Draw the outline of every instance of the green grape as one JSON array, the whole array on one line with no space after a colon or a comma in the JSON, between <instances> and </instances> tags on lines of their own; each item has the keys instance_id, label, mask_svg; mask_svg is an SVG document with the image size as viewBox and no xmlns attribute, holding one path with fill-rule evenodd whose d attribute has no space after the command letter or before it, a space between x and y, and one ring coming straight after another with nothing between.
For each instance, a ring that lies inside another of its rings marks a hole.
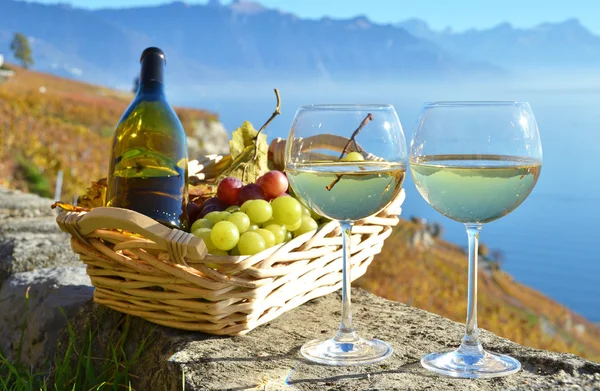
<instances>
[{"instance_id":1,"label":"green grape","mask_svg":"<svg viewBox=\"0 0 600 391\"><path fill-rule=\"evenodd\" d=\"M309 216L311 215L310 210L310 209L303 205L302 206L302 212L303 216Z\"/></svg>"},{"instance_id":2,"label":"green grape","mask_svg":"<svg viewBox=\"0 0 600 391\"><path fill-rule=\"evenodd\" d=\"M284 230L286 229L284 224L280 224L275 221L274 219L271 219L266 222L262 224L262 228L265 228L271 225L275 225L280 227L284 229Z\"/></svg>"},{"instance_id":3,"label":"green grape","mask_svg":"<svg viewBox=\"0 0 600 391\"><path fill-rule=\"evenodd\" d=\"M271 205L267 201L263 200L254 200L246 209L246 213L250 219L251 222L257 224L263 223L271 219L273 211Z\"/></svg>"},{"instance_id":4,"label":"green grape","mask_svg":"<svg viewBox=\"0 0 600 391\"><path fill-rule=\"evenodd\" d=\"M282 244L285 239L287 231L284 226L283 226L276 224L271 224L263 228L273 233L275 237L275 244L280 244L281 242Z\"/></svg>"},{"instance_id":5,"label":"green grape","mask_svg":"<svg viewBox=\"0 0 600 391\"><path fill-rule=\"evenodd\" d=\"M250 232L255 231L259 229L259 226L255 224L251 224L247 230L246 232Z\"/></svg>"},{"instance_id":6,"label":"green grape","mask_svg":"<svg viewBox=\"0 0 600 391\"><path fill-rule=\"evenodd\" d=\"M284 243L285 242L290 242L288 241L292 240L293 236L291 232L289 231L287 231L285 235Z\"/></svg>"},{"instance_id":7,"label":"green grape","mask_svg":"<svg viewBox=\"0 0 600 391\"><path fill-rule=\"evenodd\" d=\"M301 203L303 210L303 215L309 216L315 220L318 220L322 217L316 213L310 208L303 203Z\"/></svg>"},{"instance_id":8,"label":"green grape","mask_svg":"<svg viewBox=\"0 0 600 391\"><path fill-rule=\"evenodd\" d=\"M227 221L231 222L236 225L240 234L246 232L250 226L250 220L248 216L244 213L242 212L235 212L228 217Z\"/></svg>"},{"instance_id":9,"label":"green grape","mask_svg":"<svg viewBox=\"0 0 600 391\"><path fill-rule=\"evenodd\" d=\"M227 251L216 249L215 249L208 252L212 255L222 256L226 256L229 255Z\"/></svg>"},{"instance_id":10,"label":"green grape","mask_svg":"<svg viewBox=\"0 0 600 391\"><path fill-rule=\"evenodd\" d=\"M240 256L241 254L239 250L239 247L237 246L235 247L231 250L229 251L229 255L234 256Z\"/></svg>"},{"instance_id":11,"label":"green grape","mask_svg":"<svg viewBox=\"0 0 600 391\"><path fill-rule=\"evenodd\" d=\"M302 223L302 219L297 220L294 224L290 224L285 226L288 231L293 232L299 229Z\"/></svg>"},{"instance_id":12,"label":"green grape","mask_svg":"<svg viewBox=\"0 0 600 391\"><path fill-rule=\"evenodd\" d=\"M217 221L223 221L228 219L231 215L231 213L226 211L221 211L223 212L219 212L219 214L217 218L220 219Z\"/></svg>"},{"instance_id":13,"label":"green grape","mask_svg":"<svg viewBox=\"0 0 600 391\"><path fill-rule=\"evenodd\" d=\"M213 227L211 234L211 238L214 244L217 249L227 251L235 247L240 239L240 235L236 225L231 222L227 221L218 221Z\"/></svg>"},{"instance_id":14,"label":"green grape","mask_svg":"<svg viewBox=\"0 0 600 391\"><path fill-rule=\"evenodd\" d=\"M227 210L224 211L232 213L236 212L240 210L240 206L236 205L232 205L225 209Z\"/></svg>"},{"instance_id":15,"label":"green grape","mask_svg":"<svg viewBox=\"0 0 600 391\"><path fill-rule=\"evenodd\" d=\"M209 213L204 216L204 219L209 220L213 225L220 221L224 220L228 217L229 213L227 212L218 211L214 211Z\"/></svg>"},{"instance_id":16,"label":"green grape","mask_svg":"<svg viewBox=\"0 0 600 391\"><path fill-rule=\"evenodd\" d=\"M364 161L364 158L362 154L358 152L354 151L347 154L340 160L343 161L350 162L357 161Z\"/></svg>"},{"instance_id":17,"label":"green grape","mask_svg":"<svg viewBox=\"0 0 600 391\"><path fill-rule=\"evenodd\" d=\"M256 232L245 232L239 239L238 247L241 255L253 255L258 253L266 249L266 242L260 234Z\"/></svg>"},{"instance_id":18,"label":"green grape","mask_svg":"<svg viewBox=\"0 0 600 391\"><path fill-rule=\"evenodd\" d=\"M303 216L300 227L294 232L294 235L297 236L304 234L304 233L318 229L318 225L316 221L312 218L308 216Z\"/></svg>"},{"instance_id":19,"label":"green grape","mask_svg":"<svg viewBox=\"0 0 600 391\"><path fill-rule=\"evenodd\" d=\"M258 229L256 232L265 240L266 246L268 249L276 244L276 238L274 234L274 233L269 230L263 229Z\"/></svg>"},{"instance_id":20,"label":"green grape","mask_svg":"<svg viewBox=\"0 0 600 391\"><path fill-rule=\"evenodd\" d=\"M308 210L310 210L310 214L311 218L312 218L316 221L320 220L322 217L311 209Z\"/></svg>"},{"instance_id":21,"label":"green grape","mask_svg":"<svg viewBox=\"0 0 600 391\"><path fill-rule=\"evenodd\" d=\"M263 228L270 225L275 224L277 224L275 220L272 218L270 219L265 222L261 224Z\"/></svg>"},{"instance_id":22,"label":"green grape","mask_svg":"<svg viewBox=\"0 0 600 391\"><path fill-rule=\"evenodd\" d=\"M255 201L256 200L248 200L243 203L240 208L240 211L245 213L246 212L248 207L251 203Z\"/></svg>"},{"instance_id":23,"label":"green grape","mask_svg":"<svg viewBox=\"0 0 600 391\"><path fill-rule=\"evenodd\" d=\"M207 248L208 251L215 250L216 248L213 242L212 243L211 234L212 230L209 228L199 228L192 232L193 235L202 239Z\"/></svg>"},{"instance_id":24,"label":"green grape","mask_svg":"<svg viewBox=\"0 0 600 391\"><path fill-rule=\"evenodd\" d=\"M290 225L294 224L301 219L302 215L302 206L299 201L289 196L285 196L283 197L279 197L273 200L271 204L273 211L273 216L277 223L286 225Z\"/></svg>"},{"instance_id":25,"label":"green grape","mask_svg":"<svg viewBox=\"0 0 600 391\"><path fill-rule=\"evenodd\" d=\"M200 228L212 228L213 224L210 220L206 219L197 219L192 225L190 232L194 232L196 230Z\"/></svg>"}]
</instances>

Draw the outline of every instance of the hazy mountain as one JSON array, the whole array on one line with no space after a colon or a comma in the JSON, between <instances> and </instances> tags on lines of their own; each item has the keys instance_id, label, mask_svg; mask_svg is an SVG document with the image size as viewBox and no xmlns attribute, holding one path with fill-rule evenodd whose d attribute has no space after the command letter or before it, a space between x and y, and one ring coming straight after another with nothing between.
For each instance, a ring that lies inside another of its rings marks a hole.
<instances>
[{"instance_id":1,"label":"hazy mountain","mask_svg":"<svg viewBox=\"0 0 600 391\"><path fill-rule=\"evenodd\" d=\"M455 32L450 29L435 31L429 28L426 22L418 19L412 19L396 25L419 37L435 43L448 52L463 59L472 61L483 60L518 71L523 69L544 67L544 69L557 68L592 68L600 66L600 38L581 25L577 19L570 19L560 23L544 23L530 29L520 29L505 23L489 29L479 30L474 29L463 32Z\"/></svg>"},{"instance_id":2,"label":"hazy mountain","mask_svg":"<svg viewBox=\"0 0 600 391\"><path fill-rule=\"evenodd\" d=\"M497 73L499 68L486 63L465 61L448 53L428 40L419 38L396 26L374 24L364 17L342 20L327 19L307 20L278 10L268 9L257 3L239 0L225 6L214 0L205 5L189 5L179 2L156 6L121 9L87 10L64 5L44 5L13 0L0 0L0 51L7 51L13 33L19 31L32 38L36 69L52 72L110 85L129 85L138 68L138 57L145 46L160 46L167 54L170 79L178 83L189 83L211 80L277 77L316 78L417 76L425 74L429 77L481 73Z\"/></svg>"}]
</instances>

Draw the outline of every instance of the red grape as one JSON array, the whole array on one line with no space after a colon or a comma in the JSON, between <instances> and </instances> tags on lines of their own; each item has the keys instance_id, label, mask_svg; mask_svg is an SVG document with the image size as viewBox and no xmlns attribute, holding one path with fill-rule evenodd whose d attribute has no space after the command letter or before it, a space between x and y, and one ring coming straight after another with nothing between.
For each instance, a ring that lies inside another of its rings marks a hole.
<instances>
[{"instance_id":1,"label":"red grape","mask_svg":"<svg viewBox=\"0 0 600 391\"><path fill-rule=\"evenodd\" d=\"M190 225L198 219L201 212L201 207L195 203L190 201L187 205L187 209L188 217Z\"/></svg>"},{"instance_id":2,"label":"red grape","mask_svg":"<svg viewBox=\"0 0 600 391\"><path fill-rule=\"evenodd\" d=\"M276 170L272 170L263 175L257 182L267 197L275 197L282 193L286 192L288 188L289 183L287 178L285 174L280 171Z\"/></svg>"},{"instance_id":3,"label":"red grape","mask_svg":"<svg viewBox=\"0 0 600 391\"><path fill-rule=\"evenodd\" d=\"M225 209L228 205L223 202L216 197L212 197L203 202L201 206L201 208L203 208L212 205L217 205L224 208Z\"/></svg>"},{"instance_id":4,"label":"red grape","mask_svg":"<svg viewBox=\"0 0 600 391\"><path fill-rule=\"evenodd\" d=\"M201 211L199 217L202 218L209 213L215 211L224 211L225 207L221 205L216 204L212 204L210 205L204 206Z\"/></svg>"},{"instance_id":5,"label":"red grape","mask_svg":"<svg viewBox=\"0 0 600 391\"><path fill-rule=\"evenodd\" d=\"M249 200L261 199L264 200L266 199L265 195L261 187L256 184L250 184L243 186L239 194L238 203L240 205Z\"/></svg>"},{"instance_id":6,"label":"red grape","mask_svg":"<svg viewBox=\"0 0 600 391\"><path fill-rule=\"evenodd\" d=\"M217 188L217 195L218 199L229 205L232 205L237 203L240 192L243 185L242 181L236 178L230 177L222 179Z\"/></svg>"}]
</instances>

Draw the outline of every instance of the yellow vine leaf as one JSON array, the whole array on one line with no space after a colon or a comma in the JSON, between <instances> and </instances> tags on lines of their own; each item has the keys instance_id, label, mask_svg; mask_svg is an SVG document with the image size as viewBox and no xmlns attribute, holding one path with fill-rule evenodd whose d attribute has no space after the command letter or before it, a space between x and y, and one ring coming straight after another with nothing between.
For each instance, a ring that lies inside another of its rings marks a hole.
<instances>
[{"instance_id":1,"label":"yellow vine leaf","mask_svg":"<svg viewBox=\"0 0 600 391\"><path fill-rule=\"evenodd\" d=\"M239 179L245 183L255 183L257 179L269 170L268 165L268 149L267 138L265 134L259 134L249 121L245 121L242 126L232 132L232 137L229 143L232 160L230 166L223 171L219 177L217 182L226 177L234 177ZM258 146L256 156L255 155L256 142Z\"/></svg>"}]
</instances>

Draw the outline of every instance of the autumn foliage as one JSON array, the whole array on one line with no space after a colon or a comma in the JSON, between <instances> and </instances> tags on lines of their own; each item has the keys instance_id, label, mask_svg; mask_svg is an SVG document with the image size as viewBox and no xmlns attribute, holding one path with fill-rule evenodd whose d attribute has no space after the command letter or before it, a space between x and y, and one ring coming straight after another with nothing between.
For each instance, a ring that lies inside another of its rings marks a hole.
<instances>
[{"instance_id":1,"label":"autumn foliage","mask_svg":"<svg viewBox=\"0 0 600 391\"><path fill-rule=\"evenodd\" d=\"M62 201L73 202L76 196L82 194L90 182L106 176L109 151L114 128L132 98L131 94L36 72L29 71L13 66L16 71L16 76L0 85L0 186L15 188L26 191L32 191L48 196L53 193L58 172L63 171ZM199 110L175 108L186 131L191 132L197 121L212 121L217 119L216 115ZM46 183L33 183L37 177L42 178Z\"/></svg>"}]
</instances>

